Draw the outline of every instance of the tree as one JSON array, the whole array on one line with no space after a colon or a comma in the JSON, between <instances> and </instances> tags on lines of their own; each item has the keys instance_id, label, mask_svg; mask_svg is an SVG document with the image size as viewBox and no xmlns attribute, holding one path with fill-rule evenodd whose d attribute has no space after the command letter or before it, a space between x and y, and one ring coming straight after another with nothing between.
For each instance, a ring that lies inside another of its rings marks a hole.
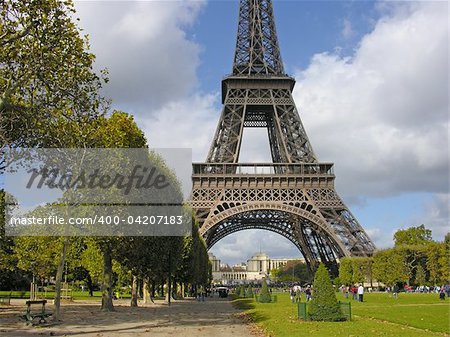
<instances>
[{"instance_id":1,"label":"tree","mask_svg":"<svg viewBox=\"0 0 450 337\"><path fill-rule=\"evenodd\" d=\"M418 286L425 285L426 281L426 276L424 268L419 264L416 269L415 280L415 284Z\"/></svg>"},{"instance_id":2,"label":"tree","mask_svg":"<svg viewBox=\"0 0 450 337\"><path fill-rule=\"evenodd\" d=\"M247 290L245 296L245 297L249 298L253 298L253 294L254 296L252 286L249 284L247 288Z\"/></svg>"},{"instance_id":3,"label":"tree","mask_svg":"<svg viewBox=\"0 0 450 337\"><path fill-rule=\"evenodd\" d=\"M395 249L386 249L375 253L373 259L373 275L375 279L388 285L392 286L399 282L407 282L409 279L409 275L404 255Z\"/></svg>"},{"instance_id":4,"label":"tree","mask_svg":"<svg viewBox=\"0 0 450 337\"><path fill-rule=\"evenodd\" d=\"M72 20L75 10L71 0L13 1L2 1L0 12L0 152L0 170L4 169L7 164L4 154L6 150L21 147L90 147L85 142L89 135L86 131L96 118L105 112L108 104L99 94L99 89L107 79L98 77L93 70L94 55L89 52L88 39L82 36L81 31ZM55 311L53 317L57 322L60 315L60 297L61 283L66 253L71 240L64 238L57 267L56 280Z\"/></svg>"},{"instance_id":5,"label":"tree","mask_svg":"<svg viewBox=\"0 0 450 337\"><path fill-rule=\"evenodd\" d=\"M402 245L398 247L394 247L395 251L402 256L403 262L408 276L407 283L410 284L414 282L414 277L416 269L418 265L426 265L426 245Z\"/></svg>"},{"instance_id":6,"label":"tree","mask_svg":"<svg viewBox=\"0 0 450 337\"><path fill-rule=\"evenodd\" d=\"M432 285L445 284L450 278L450 267L448 261L448 255L449 249L445 242L440 243L434 243L426 246L426 268L429 273L429 280Z\"/></svg>"},{"instance_id":7,"label":"tree","mask_svg":"<svg viewBox=\"0 0 450 337\"><path fill-rule=\"evenodd\" d=\"M181 262L179 264L175 276L176 281L185 284L185 288L190 286L195 289L199 286L207 287L211 279L211 268L207 251L206 244L199 232L199 228L197 220L192 216L192 235L185 237L184 239ZM189 211L192 214L192 211Z\"/></svg>"},{"instance_id":8,"label":"tree","mask_svg":"<svg viewBox=\"0 0 450 337\"><path fill-rule=\"evenodd\" d=\"M398 230L394 235L395 246L408 245L424 245L429 244L433 242L432 237L432 231L426 228L423 224L417 227L411 227L407 229L403 230Z\"/></svg>"},{"instance_id":9,"label":"tree","mask_svg":"<svg viewBox=\"0 0 450 337\"><path fill-rule=\"evenodd\" d=\"M269 293L267 282L265 278L263 278L261 291L259 296L258 297L258 301L261 303L269 303L272 301L270 291Z\"/></svg>"},{"instance_id":10,"label":"tree","mask_svg":"<svg viewBox=\"0 0 450 337\"><path fill-rule=\"evenodd\" d=\"M243 285L241 285L239 289L239 297L243 298L247 297L246 296L245 286Z\"/></svg>"},{"instance_id":11,"label":"tree","mask_svg":"<svg viewBox=\"0 0 450 337\"><path fill-rule=\"evenodd\" d=\"M311 273L306 264L300 260L292 260L294 261L289 261L283 266L279 268L271 270L271 276L276 278L278 281L285 282L290 282L294 281L307 283L311 282L312 278L313 278Z\"/></svg>"},{"instance_id":12,"label":"tree","mask_svg":"<svg viewBox=\"0 0 450 337\"><path fill-rule=\"evenodd\" d=\"M363 283L365 280L362 270L362 260L358 258L353 258L352 261L352 269L353 273L352 278L353 284L359 283Z\"/></svg>"},{"instance_id":13,"label":"tree","mask_svg":"<svg viewBox=\"0 0 450 337\"><path fill-rule=\"evenodd\" d=\"M313 294L309 309L309 315L312 321L340 321L344 319L344 317L340 309L340 305L337 301L336 295L331 282L328 271L323 263L321 263L315 274L313 286Z\"/></svg>"},{"instance_id":14,"label":"tree","mask_svg":"<svg viewBox=\"0 0 450 337\"><path fill-rule=\"evenodd\" d=\"M339 269L339 278L343 284L348 286L353 284L353 266L352 259L349 257L345 257L340 260Z\"/></svg>"},{"instance_id":15,"label":"tree","mask_svg":"<svg viewBox=\"0 0 450 337\"><path fill-rule=\"evenodd\" d=\"M82 251L80 259L80 266L82 266L88 271L89 277L87 278L90 295L92 296L93 292L93 284L99 283L101 281L102 271L102 253L96 241L90 237L85 240L85 249Z\"/></svg>"},{"instance_id":16,"label":"tree","mask_svg":"<svg viewBox=\"0 0 450 337\"><path fill-rule=\"evenodd\" d=\"M56 260L62 245L62 240L58 237L32 236L20 236L15 239L14 251L17 262L17 267L23 270L33 273L39 280L44 281L54 275L57 267Z\"/></svg>"},{"instance_id":17,"label":"tree","mask_svg":"<svg viewBox=\"0 0 450 337\"><path fill-rule=\"evenodd\" d=\"M0 148L1 155L0 168L5 164L3 153L7 148L41 146L48 141L56 140L49 135L61 118L86 124L96 118L100 112L106 111L108 103L98 94L102 84L107 80L105 76L101 78L94 73L92 68L95 57L89 50L87 37L82 37L80 30L72 20L72 16L75 11L71 0L60 1L50 0L34 1L30 0L20 1L7 0L2 2L0 13Z\"/></svg>"}]
</instances>

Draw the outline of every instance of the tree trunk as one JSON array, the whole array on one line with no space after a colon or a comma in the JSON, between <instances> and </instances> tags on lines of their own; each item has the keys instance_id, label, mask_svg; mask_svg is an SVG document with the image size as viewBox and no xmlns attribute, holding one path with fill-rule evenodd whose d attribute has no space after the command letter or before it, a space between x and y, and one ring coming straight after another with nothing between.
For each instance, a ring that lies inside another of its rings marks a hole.
<instances>
[{"instance_id":1,"label":"tree trunk","mask_svg":"<svg viewBox=\"0 0 450 337\"><path fill-rule=\"evenodd\" d=\"M172 292L171 286L171 282L170 275L167 281L167 290L165 296L166 301L169 306L171 305L171 290Z\"/></svg>"},{"instance_id":2,"label":"tree trunk","mask_svg":"<svg viewBox=\"0 0 450 337\"><path fill-rule=\"evenodd\" d=\"M155 280L152 280L152 289L151 287L152 298L155 298L156 296L156 284Z\"/></svg>"},{"instance_id":3,"label":"tree trunk","mask_svg":"<svg viewBox=\"0 0 450 337\"><path fill-rule=\"evenodd\" d=\"M104 249L103 254L104 263L103 266L103 270L102 293L102 302L101 311L114 311L113 300L112 278L113 274L112 267L112 254L111 249L109 246Z\"/></svg>"},{"instance_id":4,"label":"tree trunk","mask_svg":"<svg viewBox=\"0 0 450 337\"><path fill-rule=\"evenodd\" d=\"M161 297L164 297L165 295L164 287L165 285L165 281L166 280L162 279L160 285L161 283L161 289L160 287L161 293Z\"/></svg>"},{"instance_id":5,"label":"tree trunk","mask_svg":"<svg viewBox=\"0 0 450 337\"><path fill-rule=\"evenodd\" d=\"M150 295L149 290L149 282L148 277L145 277L143 280L143 303L146 304L148 303Z\"/></svg>"},{"instance_id":6,"label":"tree trunk","mask_svg":"<svg viewBox=\"0 0 450 337\"><path fill-rule=\"evenodd\" d=\"M131 293L132 291L131 298L131 307L137 307L138 305L138 279L136 275L133 275L132 284L132 288Z\"/></svg>"},{"instance_id":7,"label":"tree trunk","mask_svg":"<svg viewBox=\"0 0 450 337\"><path fill-rule=\"evenodd\" d=\"M64 240L62 249L59 261L58 263L55 286L55 299L54 301L55 311L53 316L53 320L56 322L60 321L60 317L61 311L60 312L61 296L61 283L64 270L64 267L67 249L69 242L68 237L65 237Z\"/></svg>"}]
</instances>

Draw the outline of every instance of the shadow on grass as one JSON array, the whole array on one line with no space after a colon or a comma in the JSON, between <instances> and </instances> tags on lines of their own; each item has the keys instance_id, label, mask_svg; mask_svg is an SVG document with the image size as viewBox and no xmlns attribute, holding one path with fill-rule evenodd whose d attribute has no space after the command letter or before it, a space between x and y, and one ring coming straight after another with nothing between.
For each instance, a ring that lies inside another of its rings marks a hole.
<instances>
[{"instance_id":1,"label":"shadow on grass","mask_svg":"<svg viewBox=\"0 0 450 337\"><path fill-rule=\"evenodd\" d=\"M233 306L241 310L247 311L255 308L254 300L250 298L237 298L232 301Z\"/></svg>"},{"instance_id":2,"label":"shadow on grass","mask_svg":"<svg viewBox=\"0 0 450 337\"><path fill-rule=\"evenodd\" d=\"M255 323L260 323L269 319L269 316L266 315L253 309L255 309L255 300L250 298L239 298L232 301L233 306L240 310L244 311L245 315L250 318L251 321Z\"/></svg>"}]
</instances>

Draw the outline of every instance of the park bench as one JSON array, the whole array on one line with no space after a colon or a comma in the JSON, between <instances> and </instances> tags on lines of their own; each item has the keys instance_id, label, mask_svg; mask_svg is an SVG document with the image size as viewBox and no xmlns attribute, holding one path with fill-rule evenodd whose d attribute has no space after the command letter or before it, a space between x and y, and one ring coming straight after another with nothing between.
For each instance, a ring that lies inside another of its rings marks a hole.
<instances>
[{"instance_id":1,"label":"park bench","mask_svg":"<svg viewBox=\"0 0 450 337\"><path fill-rule=\"evenodd\" d=\"M29 323L33 321L35 318L39 318L39 324L44 323L46 323L46 318L52 315L52 313L48 312L45 311L45 305L47 302L47 300L28 300L27 302L26 300L27 310L25 314L21 316L24 319ZM35 307L40 305L40 309L36 310L33 310L33 306Z\"/></svg>"},{"instance_id":2,"label":"park bench","mask_svg":"<svg viewBox=\"0 0 450 337\"><path fill-rule=\"evenodd\" d=\"M1 296L0 299L0 304L4 304L8 305L10 304L11 296L12 293L11 293L7 296Z\"/></svg>"}]
</instances>

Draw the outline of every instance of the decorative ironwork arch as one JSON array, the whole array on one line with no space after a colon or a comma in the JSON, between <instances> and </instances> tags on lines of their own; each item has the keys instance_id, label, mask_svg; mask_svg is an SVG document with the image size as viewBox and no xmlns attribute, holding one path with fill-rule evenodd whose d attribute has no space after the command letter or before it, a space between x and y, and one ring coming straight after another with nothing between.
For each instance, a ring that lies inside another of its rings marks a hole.
<instances>
[{"instance_id":1,"label":"decorative ironwork arch","mask_svg":"<svg viewBox=\"0 0 450 337\"><path fill-rule=\"evenodd\" d=\"M213 216L207 220L200 230L200 233L204 236L208 249L225 237L231 234L242 230L251 229L261 229L271 231L281 235L293 243L299 250L305 259L309 266L314 268L317 262L321 261L330 266L331 268L336 267L336 260L344 256L350 256L349 252L336 236L334 233L329 230L326 220L317 215L312 208L306 207L308 210L285 204L256 203L250 204L238 205L216 214L221 216Z\"/></svg>"}]
</instances>

